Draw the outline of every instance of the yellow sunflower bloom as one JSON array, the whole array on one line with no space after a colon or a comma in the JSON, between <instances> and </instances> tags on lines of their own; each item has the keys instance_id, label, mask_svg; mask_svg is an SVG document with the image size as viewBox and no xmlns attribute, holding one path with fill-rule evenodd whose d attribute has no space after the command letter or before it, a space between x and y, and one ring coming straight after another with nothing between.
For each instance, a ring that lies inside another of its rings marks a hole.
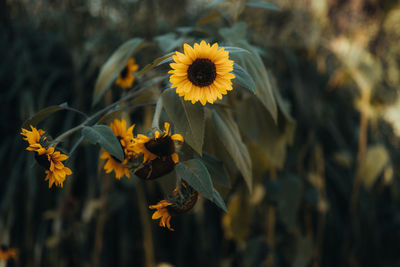
<instances>
[{"instance_id":1,"label":"yellow sunflower bloom","mask_svg":"<svg viewBox=\"0 0 400 267\"><path fill-rule=\"evenodd\" d=\"M159 225L162 227L166 227L173 232L175 230L171 227L170 223L172 216L179 215L185 213L193 208L196 203L199 196L198 192L188 185L182 181L182 186L178 189L177 187L173 192L173 196L171 196L166 200L162 200L155 205L150 205L149 208L152 209L158 209L153 214L151 218L155 220L160 219Z\"/></svg>"},{"instance_id":2,"label":"yellow sunflower bloom","mask_svg":"<svg viewBox=\"0 0 400 267\"><path fill-rule=\"evenodd\" d=\"M179 162L179 158L177 153L175 153L175 145L173 141L177 141L184 142L182 135L178 134L170 135L170 125L167 121L164 124L164 131L161 133L159 130L155 131L154 136L151 138L145 135L139 134L137 136L134 140L134 151L138 154L143 153L143 162L149 162L154 160L159 157L161 158L170 156L175 164Z\"/></svg>"},{"instance_id":3,"label":"yellow sunflower bloom","mask_svg":"<svg viewBox=\"0 0 400 267\"><path fill-rule=\"evenodd\" d=\"M40 142L47 140L41 136L46 132L40 129L38 131L35 127L31 126L32 132L22 128L21 135L25 136L24 140L28 141L29 145L27 148L28 151L36 152L35 157L36 161L43 167L47 170L45 172L46 174L45 181L49 181L49 187L50 189L54 183L57 186L62 187L67 175L71 175L72 171L61 162L64 161L69 157L63 154L58 151L55 151L54 147L50 147L46 149Z\"/></svg>"},{"instance_id":4,"label":"yellow sunflower bloom","mask_svg":"<svg viewBox=\"0 0 400 267\"><path fill-rule=\"evenodd\" d=\"M169 206L173 204L166 201L167 200L163 200L158 203L158 204L149 206L150 209L157 209L157 211L152 215L152 219L156 220L161 218L159 225L162 227L167 227L169 230L174 231L170 224L171 216L167 208Z\"/></svg>"},{"instance_id":5,"label":"yellow sunflower bloom","mask_svg":"<svg viewBox=\"0 0 400 267\"><path fill-rule=\"evenodd\" d=\"M5 246L1 246L0 249L0 259L4 260L15 259L17 258L18 250L14 248L8 248Z\"/></svg>"},{"instance_id":6,"label":"yellow sunflower bloom","mask_svg":"<svg viewBox=\"0 0 400 267\"><path fill-rule=\"evenodd\" d=\"M131 87L133 83L135 78L133 74L134 72L138 70L138 66L135 62L135 59L131 58L130 58L127 64L124 68L120 73L116 81L116 84L122 88L125 89Z\"/></svg>"},{"instance_id":7,"label":"yellow sunflower bloom","mask_svg":"<svg viewBox=\"0 0 400 267\"><path fill-rule=\"evenodd\" d=\"M203 106L208 102L212 104L217 98L222 99L222 95L233 89L231 80L235 78L234 74L230 73L233 69L233 61L229 59L229 53L222 48L218 49L218 43L211 45L202 40L200 44L195 43L193 48L189 44L184 44L184 54L177 52L173 57L174 63L169 64L173 70L169 70L172 88L176 88L176 93L180 96L184 96L184 100L190 101L194 104L199 100Z\"/></svg>"},{"instance_id":8,"label":"yellow sunflower bloom","mask_svg":"<svg viewBox=\"0 0 400 267\"><path fill-rule=\"evenodd\" d=\"M40 141L42 136L45 132L44 130L40 129L39 130L34 127L31 124L30 127L32 131L27 130L23 128L20 130L22 130L20 134L26 137L24 138L23 139L29 143L29 145L26 149L29 151L35 151L41 147L36 146L40 143Z\"/></svg>"},{"instance_id":9,"label":"yellow sunflower bloom","mask_svg":"<svg viewBox=\"0 0 400 267\"><path fill-rule=\"evenodd\" d=\"M54 151L54 147L50 147L49 149L44 149L44 148L37 154L40 156L46 155L48 160L48 170L45 171L46 174L45 181L49 181L49 188L51 188L53 184L62 188L67 175L71 175L72 171L67 167L66 168L62 162L69 158L68 157L68 156L63 154L58 151ZM44 154L39 154L42 153Z\"/></svg>"},{"instance_id":10,"label":"yellow sunflower bloom","mask_svg":"<svg viewBox=\"0 0 400 267\"><path fill-rule=\"evenodd\" d=\"M120 161L107 152L102 152L101 158L107 160L104 166L104 170L108 173L114 171L117 179L121 178L125 175L130 179L130 172L126 165L131 158L135 156L133 149L133 130L135 125L130 126L127 130L127 125L125 120L120 120L116 119L109 125L114 134L120 142L122 148L124 153L124 161Z\"/></svg>"}]
</instances>

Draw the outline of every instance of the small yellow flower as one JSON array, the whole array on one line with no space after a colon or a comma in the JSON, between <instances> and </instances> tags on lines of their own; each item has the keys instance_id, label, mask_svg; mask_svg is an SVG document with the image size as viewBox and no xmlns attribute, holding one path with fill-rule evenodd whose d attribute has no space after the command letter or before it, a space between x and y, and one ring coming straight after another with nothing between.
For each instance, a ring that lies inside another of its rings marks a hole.
<instances>
[{"instance_id":1,"label":"small yellow flower","mask_svg":"<svg viewBox=\"0 0 400 267\"><path fill-rule=\"evenodd\" d=\"M222 95L233 89L231 80L235 78L234 74L230 73L233 69L234 62L229 59L229 53L222 48L218 49L218 43L211 45L201 40L201 44L195 43L193 49L189 44L184 44L184 54L177 52L173 57L174 63L169 64L173 70L169 70L172 88L177 88L176 93L180 96L184 96L184 100L190 101L194 104L199 100L203 106L208 102L212 104L218 99L222 99Z\"/></svg>"},{"instance_id":2,"label":"small yellow flower","mask_svg":"<svg viewBox=\"0 0 400 267\"><path fill-rule=\"evenodd\" d=\"M36 128L31 125L30 126L30 127L32 131L27 130L22 128L21 135L25 136L25 138L22 138L26 141L28 141L29 145L26 149L29 151L35 151L40 148L38 145L40 143L42 135L46 132L45 131L41 129L37 130Z\"/></svg>"},{"instance_id":3,"label":"small yellow flower","mask_svg":"<svg viewBox=\"0 0 400 267\"><path fill-rule=\"evenodd\" d=\"M172 216L179 215L185 213L193 208L196 203L199 196L198 192L188 185L182 181L182 186L178 189L177 187L173 192L173 196L171 196L166 200L162 200L155 205L150 205L149 208L152 209L158 209L153 214L151 218L155 220L160 219L159 225L162 227L166 227L173 232L175 230L171 227L170 223Z\"/></svg>"},{"instance_id":4,"label":"small yellow flower","mask_svg":"<svg viewBox=\"0 0 400 267\"><path fill-rule=\"evenodd\" d=\"M135 59L131 58L130 58L127 64L124 68L120 73L116 81L116 84L122 88L125 89L131 87L133 83L135 78L133 74L134 72L138 70L138 66L135 62Z\"/></svg>"},{"instance_id":5,"label":"small yellow flower","mask_svg":"<svg viewBox=\"0 0 400 267\"><path fill-rule=\"evenodd\" d=\"M45 181L49 181L49 188L51 188L53 184L60 187L63 187L63 182L65 181L66 175L71 175L72 171L61 162L64 161L69 157L63 154L58 151L55 151L54 147L50 147L46 149L40 142L46 141L45 136L43 139L42 135L46 132L40 129L38 131L35 127L31 126L32 132L22 128L21 135L25 136L24 140L28 141L29 145L27 148L28 151L36 152L35 157L36 161L43 167L47 170L45 172L46 174Z\"/></svg>"},{"instance_id":6,"label":"small yellow flower","mask_svg":"<svg viewBox=\"0 0 400 267\"><path fill-rule=\"evenodd\" d=\"M41 152L37 152L39 156L47 156L47 157L49 164L48 170L45 171L46 174L45 181L49 181L49 187L50 189L54 183L57 186L62 187L67 175L71 175L72 171L67 167L66 168L62 162L69 158L68 157L67 155L62 154L58 151L54 151L54 147L51 147L47 150L43 148ZM39 154L42 153L44 154Z\"/></svg>"},{"instance_id":7,"label":"small yellow flower","mask_svg":"<svg viewBox=\"0 0 400 267\"><path fill-rule=\"evenodd\" d=\"M156 220L161 218L159 225L162 227L167 227L169 230L174 231L170 224L171 216L169 212L167 207L173 204L165 200L163 200L158 203L158 204L149 206L150 209L157 209L157 211L152 215L152 219Z\"/></svg>"},{"instance_id":8,"label":"small yellow flower","mask_svg":"<svg viewBox=\"0 0 400 267\"><path fill-rule=\"evenodd\" d=\"M157 130L152 138L145 135L139 134L137 136L134 140L134 151L138 154L143 153L143 162L149 162L154 160L159 157L162 158L170 156L175 164L179 162L179 158L177 153L175 153L175 145L173 141L177 141L184 142L182 135L178 134L170 135L170 125L167 121L164 124L164 130L162 133Z\"/></svg>"},{"instance_id":9,"label":"small yellow flower","mask_svg":"<svg viewBox=\"0 0 400 267\"><path fill-rule=\"evenodd\" d=\"M17 259L18 249L14 248L8 248L5 246L1 246L0 249L0 259L5 260L13 259Z\"/></svg>"},{"instance_id":10,"label":"small yellow flower","mask_svg":"<svg viewBox=\"0 0 400 267\"><path fill-rule=\"evenodd\" d=\"M108 173L114 171L117 179L119 179L125 175L130 179L130 174L129 170L126 166L130 158L136 157L133 151L133 129L135 125L130 126L127 130L127 125L125 120L120 120L116 119L109 125L114 134L120 142L122 148L124 153L124 161L120 161L107 152L103 152L101 156L102 159L106 159L107 161L104 166L104 170Z\"/></svg>"}]
</instances>

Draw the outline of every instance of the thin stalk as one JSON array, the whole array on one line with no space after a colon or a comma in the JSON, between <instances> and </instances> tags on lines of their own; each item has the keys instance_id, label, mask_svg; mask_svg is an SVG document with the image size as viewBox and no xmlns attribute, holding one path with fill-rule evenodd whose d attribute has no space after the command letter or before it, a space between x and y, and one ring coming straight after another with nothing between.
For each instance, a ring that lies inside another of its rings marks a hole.
<instances>
[{"instance_id":1,"label":"thin stalk","mask_svg":"<svg viewBox=\"0 0 400 267\"><path fill-rule=\"evenodd\" d=\"M82 128L87 125L93 120L99 116L104 114L119 104L123 102L128 101L134 98L144 91L145 90L153 85L155 85L151 83L149 83L143 87L139 89L135 88L132 92L128 94L124 97L104 108L98 111L94 114L87 118L87 119L77 126L65 132L57 137L51 144L52 146L56 147L59 142L60 142L65 138L69 136ZM160 82L166 78L164 78L157 81ZM161 78L159 77L156 78L152 80L155 80Z\"/></svg>"},{"instance_id":2,"label":"thin stalk","mask_svg":"<svg viewBox=\"0 0 400 267\"><path fill-rule=\"evenodd\" d=\"M152 124L152 128L156 128L159 127L159 122L161 114L162 107L163 105L162 101L162 97L159 97L157 101L157 102L153 118Z\"/></svg>"},{"instance_id":3,"label":"thin stalk","mask_svg":"<svg viewBox=\"0 0 400 267\"><path fill-rule=\"evenodd\" d=\"M275 237L276 217L276 210L274 206L269 206L268 209L267 231L267 242L270 249L268 255L267 254L266 265L268 267L273 267L274 265L275 260L274 256L275 252ZM270 178L271 180L275 180L277 176L275 167L272 167L270 171Z\"/></svg>"},{"instance_id":4,"label":"thin stalk","mask_svg":"<svg viewBox=\"0 0 400 267\"><path fill-rule=\"evenodd\" d=\"M152 223L149 219L149 215L148 215L146 195L144 194L145 188L143 183L138 183L136 188L138 200L136 204L138 204L141 224L142 228L143 240L143 244L145 260L145 267L155 267L154 247L151 227Z\"/></svg>"}]
</instances>

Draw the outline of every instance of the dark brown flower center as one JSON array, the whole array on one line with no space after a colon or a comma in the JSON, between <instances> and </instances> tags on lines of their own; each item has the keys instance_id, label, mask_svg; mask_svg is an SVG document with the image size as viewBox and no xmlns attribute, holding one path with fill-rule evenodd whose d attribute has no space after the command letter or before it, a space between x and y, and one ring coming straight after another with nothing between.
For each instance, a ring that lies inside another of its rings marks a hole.
<instances>
[{"instance_id":1,"label":"dark brown flower center","mask_svg":"<svg viewBox=\"0 0 400 267\"><path fill-rule=\"evenodd\" d=\"M35 153L35 158L39 165L43 167L48 170L50 167L50 160L49 162L47 154L37 155L39 154Z\"/></svg>"},{"instance_id":2,"label":"dark brown flower center","mask_svg":"<svg viewBox=\"0 0 400 267\"><path fill-rule=\"evenodd\" d=\"M174 170L175 164L171 158L172 157L166 157L164 158L157 158L148 163L142 168L135 172L135 175L143 179L150 180L158 178L169 173Z\"/></svg>"},{"instance_id":3,"label":"dark brown flower center","mask_svg":"<svg viewBox=\"0 0 400 267\"><path fill-rule=\"evenodd\" d=\"M196 59L189 67L187 71L188 77L189 80L195 85L201 87L203 87L211 85L214 81L217 75L215 65L211 60L207 59L199 58L201 59Z\"/></svg>"},{"instance_id":4,"label":"dark brown flower center","mask_svg":"<svg viewBox=\"0 0 400 267\"><path fill-rule=\"evenodd\" d=\"M169 199L167 201L174 204L167 207L168 211L171 216L174 216L179 215L188 211L192 209L196 203L198 198L198 192L194 190L194 189L187 185L181 187L180 192Z\"/></svg>"},{"instance_id":5,"label":"dark brown flower center","mask_svg":"<svg viewBox=\"0 0 400 267\"><path fill-rule=\"evenodd\" d=\"M170 136L167 135L167 136L159 138L154 138L149 141L145 144L146 149L150 151L152 153L160 157L169 156L175 152L175 147L173 141Z\"/></svg>"},{"instance_id":6,"label":"dark brown flower center","mask_svg":"<svg viewBox=\"0 0 400 267\"><path fill-rule=\"evenodd\" d=\"M128 68L126 65L124 68L120 73L120 77L123 79L124 79L128 76L129 72Z\"/></svg>"}]
</instances>

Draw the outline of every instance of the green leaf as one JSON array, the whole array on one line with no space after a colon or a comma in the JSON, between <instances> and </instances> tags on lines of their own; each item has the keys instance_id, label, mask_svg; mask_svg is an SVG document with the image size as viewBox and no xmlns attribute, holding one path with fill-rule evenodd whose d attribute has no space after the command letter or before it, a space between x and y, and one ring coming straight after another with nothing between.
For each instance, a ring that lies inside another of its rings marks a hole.
<instances>
[{"instance_id":1,"label":"green leaf","mask_svg":"<svg viewBox=\"0 0 400 267\"><path fill-rule=\"evenodd\" d=\"M82 130L82 134L86 140L93 144L98 144L102 146L106 151L116 158L122 162L124 159L124 154L120 142L109 127L105 125L95 125L91 127L86 125Z\"/></svg>"},{"instance_id":2,"label":"green leaf","mask_svg":"<svg viewBox=\"0 0 400 267\"><path fill-rule=\"evenodd\" d=\"M174 49L179 46L184 42L185 38L182 37L178 38L176 33L171 32L161 35L160 35L154 38L160 48L163 52L168 52Z\"/></svg>"},{"instance_id":3,"label":"green leaf","mask_svg":"<svg viewBox=\"0 0 400 267\"><path fill-rule=\"evenodd\" d=\"M238 22L233 26L229 28L223 28L219 29L219 34L226 40L233 43L237 41L237 40L241 40L246 38L247 28L247 24L243 22Z\"/></svg>"},{"instance_id":4,"label":"green leaf","mask_svg":"<svg viewBox=\"0 0 400 267\"><path fill-rule=\"evenodd\" d=\"M209 154L204 152L202 156L203 163L205 164L212 178L213 182L214 182L222 186L229 188L231 185L230 186L230 181L226 170L224 165L222 161L214 157Z\"/></svg>"},{"instance_id":5,"label":"green leaf","mask_svg":"<svg viewBox=\"0 0 400 267\"><path fill-rule=\"evenodd\" d=\"M247 2L246 5L252 7L262 8L264 9L276 11L280 11L280 9L274 5L273 4L261 1L250 1L252 2Z\"/></svg>"},{"instance_id":6,"label":"green leaf","mask_svg":"<svg viewBox=\"0 0 400 267\"><path fill-rule=\"evenodd\" d=\"M234 63L234 67L233 74L236 76L234 81L238 82L240 84L244 87L248 89L253 93L256 93L256 86L254 81L251 76L247 73L248 72L241 67L241 66L236 63Z\"/></svg>"},{"instance_id":7,"label":"green leaf","mask_svg":"<svg viewBox=\"0 0 400 267\"><path fill-rule=\"evenodd\" d=\"M238 47L227 46L223 46L224 50L227 51L231 54L241 53L245 53L250 55L250 52L248 50Z\"/></svg>"},{"instance_id":8,"label":"green leaf","mask_svg":"<svg viewBox=\"0 0 400 267\"><path fill-rule=\"evenodd\" d=\"M93 101L92 105L97 104L103 95L111 86L121 71L123 70L132 54L142 47L144 44L143 39L139 38L134 38L129 40L120 46L111 56L103 66L97 79L93 96Z\"/></svg>"},{"instance_id":9,"label":"green leaf","mask_svg":"<svg viewBox=\"0 0 400 267\"><path fill-rule=\"evenodd\" d=\"M252 191L252 169L250 157L248 150L246 146L243 142L238 128L236 122L232 118L232 117L224 113L213 110L212 113L212 122L217 133L217 136L223 144L235 163L237 167L242 174L247 185L250 191Z\"/></svg>"},{"instance_id":10,"label":"green leaf","mask_svg":"<svg viewBox=\"0 0 400 267\"><path fill-rule=\"evenodd\" d=\"M32 116L28 119L22 124L21 128L27 129L31 129L29 127L30 125L35 126L49 116L58 111L67 109L68 108L68 104L66 103L65 103L58 105L50 106L41 110Z\"/></svg>"},{"instance_id":11,"label":"green leaf","mask_svg":"<svg viewBox=\"0 0 400 267\"><path fill-rule=\"evenodd\" d=\"M197 153L202 154L202 150L204 138L205 119L203 107L198 103L193 104L189 101L183 100L183 97L179 97L176 93L174 89L169 88L163 92L162 97L163 105L166 112L168 116L178 131L183 137L185 142L189 144Z\"/></svg>"},{"instance_id":12,"label":"green leaf","mask_svg":"<svg viewBox=\"0 0 400 267\"><path fill-rule=\"evenodd\" d=\"M253 96L249 95L249 97L241 99L236 106L237 121L239 126L242 131L244 137L246 138L249 149L254 157L258 160L266 162L269 166L273 166L279 169L283 167L286 157L287 149L288 145L292 144L295 130L295 125L293 121L285 117L280 108L278 122L276 123L264 105ZM267 167L266 164L256 164L253 170L253 173L257 173L257 171L264 172Z\"/></svg>"},{"instance_id":13,"label":"green leaf","mask_svg":"<svg viewBox=\"0 0 400 267\"><path fill-rule=\"evenodd\" d=\"M152 69L156 67L165 63L173 61L172 60L172 55L176 54L174 53L176 52L171 52L161 57L157 58L150 64L148 64L137 73L136 76L140 77Z\"/></svg>"},{"instance_id":14,"label":"green leaf","mask_svg":"<svg viewBox=\"0 0 400 267\"><path fill-rule=\"evenodd\" d=\"M227 1L225 0L215 0L211 2L205 7L208 8L212 7L218 5L219 5Z\"/></svg>"},{"instance_id":15,"label":"green leaf","mask_svg":"<svg viewBox=\"0 0 400 267\"><path fill-rule=\"evenodd\" d=\"M248 56L241 54L237 56L237 63L241 65L248 73L253 79L255 83L256 87L256 96L268 110L275 123L277 122L278 110L272 83L271 78L268 71L265 67L263 62L256 48L247 43L247 41L242 41L235 44L246 49L252 54Z\"/></svg>"},{"instance_id":16,"label":"green leaf","mask_svg":"<svg viewBox=\"0 0 400 267\"><path fill-rule=\"evenodd\" d=\"M203 196L209 200L213 201L214 195L212 183L211 178L209 174L207 169L200 159L192 159L187 161L177 164L175 168L178 175Z\"/></svg>"},{"instance_id":17,"label":"green leaf","mask_svg":"<svg viewBox=\"0 0 400 267\"><path fill-rule=\"evenodd\" d=\"M213 199L212 201L219 207L226 212L227 212L227 208L225 203L224 201L217 190L214 187L213 190Z\"/></svg>"}]
</instances>

